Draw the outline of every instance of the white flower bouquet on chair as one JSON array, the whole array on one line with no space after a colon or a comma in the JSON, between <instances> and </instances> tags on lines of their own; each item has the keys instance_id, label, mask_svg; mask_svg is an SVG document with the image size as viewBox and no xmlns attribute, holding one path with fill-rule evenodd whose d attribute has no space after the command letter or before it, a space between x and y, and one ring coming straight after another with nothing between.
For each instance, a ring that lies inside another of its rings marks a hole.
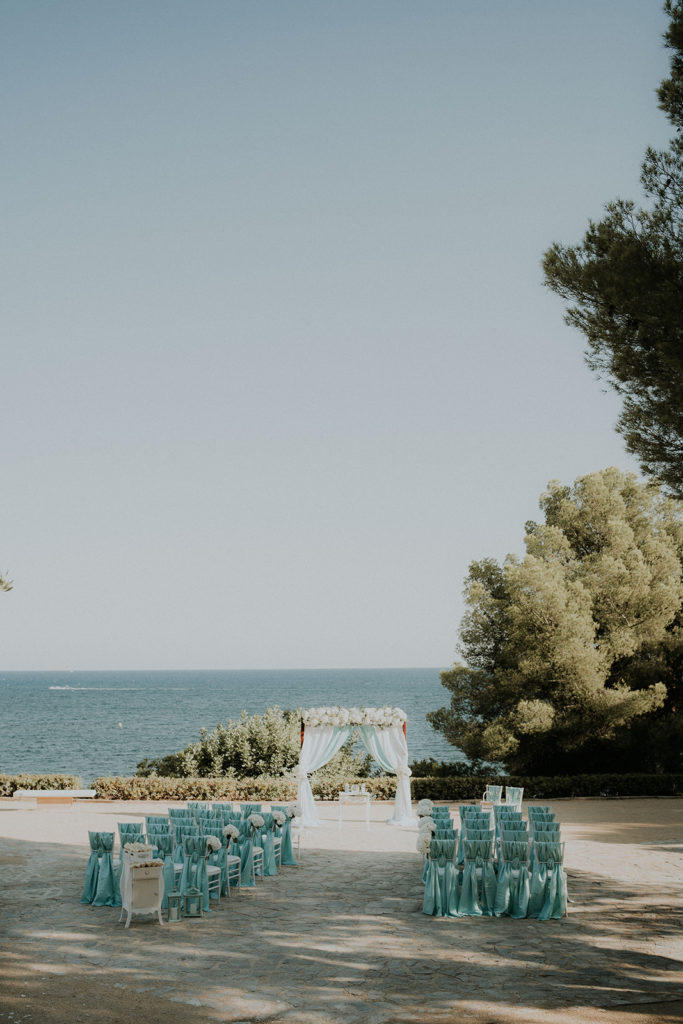
<instances>
[{"instance_id":1,"label":"white flower bouquet on chair","mask_svg":"<svg viewBox=\"0 0 683 1024\"><path fill-rule=\"evenodd\" d=\"M231 824L229 824L224 827L222 831L224 836L228 839L234 841L238 840L240 833L238 828Z\"/></svg>"},{"instance_id":2,"label":"white flower bouquet on chair","mask_svg":"<svg viewBox=\"0 0 683 1024\"><path fill-rule=\"evenodd\" d=\"M427 856L429 852L431 841L431 833L426 830L419 832L416 845L417 850L422 856Z\"/></svg>"},{"instance_id":3,"label":"white flower bouquet on chair","mask_svg":"<svg viewBox=\"0 0 683 1024\"><path fill-rule=\"evenodd\" d=\"M260 814L253 812L255 813L250 814L247 820L250 824L252 828L252 833L256 832L260 829L264 827L265 823L264 818Z\"/></svg>"},{"instance_id":4,"label":"white flower bouquet on chair","mask_svg":"<svg viewBox=\"0 0 683 1024\"><path fill-rule=\"evenodd\" d=\"M207 850L209 855L221 849L222 845L221 840L217 837L213 835L207 835L206 838Z\"/></svg>"},{"instance_id":5,"label":"white flower bouquet on chair","mask_svg":"<svg viewBox=\"0 0 683 1024\"><path fill-rule=\"evenodd\" d=\"M286 823L287 817L282 811L273 811L273 818L276 826L281 827Z\"/></svg>"}]
</instances>

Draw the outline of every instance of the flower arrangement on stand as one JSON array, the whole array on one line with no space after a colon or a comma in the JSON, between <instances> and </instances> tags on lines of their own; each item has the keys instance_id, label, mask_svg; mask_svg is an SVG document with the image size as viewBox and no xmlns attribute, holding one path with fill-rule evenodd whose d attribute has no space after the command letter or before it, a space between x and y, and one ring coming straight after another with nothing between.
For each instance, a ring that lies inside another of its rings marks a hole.
<instances>
[{"instance_id":1,"label":"flower arrangement on stand","mask_svg":"<svg viewBox=\"0 0 683 1024\"><path fill-rule=\"evenodd\" d=\"M425 817L430 815L434 805L432 801L428 799L421 799L417 806L417 811L418 817Z\"/></svg>"},{"instance_id":2,"label":"flower arrangement on stand","mask_svg":"<svg viewBox=\"0 0 683 1024\"><path fill-rule=\"evenodd\" d=\"M436 822L430 816L421 818L418 827L419 833L429 834L434 833L437 829Z\"/></svg>"}]
</instances>

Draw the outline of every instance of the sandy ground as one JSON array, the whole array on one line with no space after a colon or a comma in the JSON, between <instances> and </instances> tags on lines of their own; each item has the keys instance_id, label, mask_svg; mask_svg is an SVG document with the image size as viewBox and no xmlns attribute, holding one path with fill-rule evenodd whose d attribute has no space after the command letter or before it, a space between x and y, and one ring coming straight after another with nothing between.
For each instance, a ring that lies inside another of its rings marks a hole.
<instances>
[{"instance_id":1,"label":"sandy ground","mask_svg":"<svg viewBox=\"0 0 683 1024\"><path fill-rule=\"evenodd\" d=\"M72 809L36 808L12 800L0 800L0 1024L113 1024L134 1021L138 1024L269 1021L275 1024L439 1024L455 1021L495 1024L544 1021L550 1024L672 1024L683 1019L683 913L683 799L585 800L556 800L552 805L561 821L572 902L565 920L545 922L502 919L433 919L421 914L420 859L414 849L416 832L387 826L390 804L374 804L370 830L366 830L360 807L344 807L345 825L339 831L334 805L319 805L325 824L304 834L299 865L224 900L204 919L163 926L137 917L128 930L118 923L120 910L79 904L88 852L87 829L115 830L116 821L136 821L167 804L80 802Z\"/></svg>"}]
</instances>

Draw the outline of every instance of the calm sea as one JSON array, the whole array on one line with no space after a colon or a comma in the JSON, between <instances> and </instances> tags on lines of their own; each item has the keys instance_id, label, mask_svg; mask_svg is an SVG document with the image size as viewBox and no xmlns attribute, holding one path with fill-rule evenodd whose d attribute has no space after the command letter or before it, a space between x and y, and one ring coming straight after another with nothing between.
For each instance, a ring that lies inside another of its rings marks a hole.
<instances>
[{"instance_id":1,"label":"calm sea","mask_svg":"<svg viewBox=\"0 0 683 1024\"><path fill-rule=\"evenodd\" d=\"M199 730L239 717L243 707L249 714L262 712L271 706L290 708L330 705L355 706L392 704L407 712L409 759L461 760L463 755L439 736L426 721L425 714L448 703L449 694L440 684L439 669L389 669L237 671L59 672L0 672L0 705L2 709L2 736L0 748L0 772L67 772L81 776L86 786L96 776L113 775L131 776L143 757L157 757L177 751L199 738Z\"/></svg>"}]
</instances>

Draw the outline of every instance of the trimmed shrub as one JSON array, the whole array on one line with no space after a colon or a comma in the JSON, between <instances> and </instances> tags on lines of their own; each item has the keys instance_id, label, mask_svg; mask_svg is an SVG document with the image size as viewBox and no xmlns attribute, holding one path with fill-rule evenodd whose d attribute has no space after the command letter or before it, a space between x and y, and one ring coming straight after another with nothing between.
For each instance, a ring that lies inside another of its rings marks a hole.
<instances>
[{"instance_id":1,"label":"trimmed shrub","mask_svg":"<svg viewBox=\"0 0 683 1024\"><path fill-rule=\"evenodd\" d=\"M24 789L58 790L83 788L81 778L73 775L51 774L22 774L16 775L0 774L0 797L12 797L17 790Z\"/></svg>"},{"instance_id":2,"label":"trimmed shrub","mask_svg":"<svg viewBox=\"0 0 683 1024\"><path fill-rule=\"evenodd\" d=\"M450 777L411 777L412 800L427 798L452 802L480 800L487 784L523 786L525 799L545 799L567 797L677 796L683 793L683 775L649 775L632 773L627 774L546 777L502 776ZM183 801L196 799L249 801L295 800L298 787L294 779L263 776L238 780L231 778L165 778L152 776L127 778L113 777L96 779L93 784L99 798L117 800L160 800ZM382 801L393 799L396 791L396 776L358 777L343 780L352 784L365 784L366 790ZM341 784L313 775L311 779L313 793L318 799L335 800ZM26 776L18 778L43 778L36 776Z\"/></svg>"}]
</instances>

